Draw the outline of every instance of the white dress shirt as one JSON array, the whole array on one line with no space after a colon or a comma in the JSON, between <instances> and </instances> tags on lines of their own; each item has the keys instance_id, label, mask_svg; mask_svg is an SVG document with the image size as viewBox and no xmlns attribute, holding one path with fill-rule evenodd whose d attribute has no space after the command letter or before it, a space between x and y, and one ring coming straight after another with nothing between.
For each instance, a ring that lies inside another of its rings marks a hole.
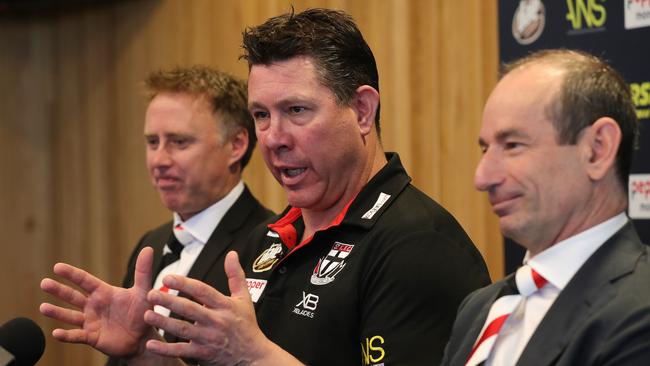
<instances>
[{"instance_id":1,"label":"white dress shirt","mask_svg":"<svg viewBox=\"0 0 650 366\"><path fill-rule=\"evenodd\" d=\"M184 230L188 232L192 235L192 239L189 243L185 244L180 254L180 259L163 268L156 278L154 284L154 288L159 289L163 287L162 280L166 275L173 274L186 276L190 270L212 234L226 213L236 201L242 193L244 189L244 185L241 180L225 197L212 205L183 222L179 215L175 211L173 214L173 227L181 223ZM154 311L165 316L169 316L170 310L161 306L155 306ZM178 291L169 289L168 293L177 295Z\"/></svg>"},{"instance_id":2,"label":"white dress shirt","mask_svg":"<svg viewBox=\"0 0 650 366\"><path fill-rule=\"evenodd\" d=\"M524 259L524 263L530 266L548 281L547 285L528 297L523 299L504 324L498 336L493 349L489 357L486 361L486 366L500 366L515 365L533 334L541 321L560 293L591 255L628 222L627 215L623 212L597 225L567 239L557 243L533 257L527 252Z\"/></svg>"}]
</instances>

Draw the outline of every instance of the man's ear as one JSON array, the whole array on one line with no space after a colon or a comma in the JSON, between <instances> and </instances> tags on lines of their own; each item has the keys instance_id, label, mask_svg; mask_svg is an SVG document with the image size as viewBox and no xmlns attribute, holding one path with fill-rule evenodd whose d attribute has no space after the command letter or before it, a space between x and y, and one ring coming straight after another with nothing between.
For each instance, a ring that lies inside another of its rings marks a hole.
<instances>
[{"instance_id":1,"label":"man's ear","mask_svg":"<svg viewBox=\"0 0 650 366\"><path fill-rule=\"evenodd\" d=\"M377 90L368 85L362 85L355 90L355 95L352 102L352 106L357 114L357 120L361 135L364 136L368 135L374 126L376 112L379 104L379 94Z\"/></svg>"},{"instance_id":2,"label":"man's ear","mask_svg":"<svg viewBox=\"0 0 650 366\"><path fill-rule=\"evenodd\" d=\"M240 162L242 158L245 154L249 145L249 137L248 130L244 128L239 128L237 132L232 136L228 139L227 143L231 144L230 158L229 156L228 166L232 169L236 164Z\"/></svg>"},{"instance_id":3,"label":"man's ear","mask_svg":"<svg viewBox=\"0 0 650 366\"><path fill-rule=\"evenodd\" d=\"M621 131L619 126L616 121L609 117L601 117L589 127L585 131L581 139L585 147L587 153L585 161L587 169L587 173L591 179L595 181L599 180L615 169L616 159L617 154L621 141Z\"/></svg>"}]
</instances>

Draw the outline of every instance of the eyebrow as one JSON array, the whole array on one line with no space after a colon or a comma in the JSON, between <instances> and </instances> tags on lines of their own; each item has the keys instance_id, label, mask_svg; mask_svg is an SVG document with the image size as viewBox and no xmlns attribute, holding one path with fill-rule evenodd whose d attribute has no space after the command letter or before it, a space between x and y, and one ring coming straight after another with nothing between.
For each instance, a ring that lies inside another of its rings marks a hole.
<instances>
[{"instance_id":1,"label":"eyebrow","mask_svg":"<svg viewBox=\"0 0 650 366\"><path fill-rule=\"evenodd\" d=\"M526 137L527 135L523 132L522 131L517 129L510 128L508 129L502 130L498 132L497 132L495 140L499 143L500 143L507 139L511 137ZM488 145L488 144L483 138L479 137L478 142L479 146L483 147Z\"/></svg>"},{"instance_id":2,"label":"eyebrow","mask_svg":"<svg viewBox=\"0 0 650 366\"><path fill-rule=\"evenodd\" d=\"M283 107L295 105L314 105L315 103L314 98L307 96L287 96L287 97L275 101L272 105ZM267 110L269 108L265 105L261 103L255 101L247 105L249 110L256 108Z\"/></svg>"},{"instance_id":3,"label":"eyebrow","mask_svg":"<svg viewBox=\"0 0 650 366\"><path fill-rule=\"evenodd\" d=\"M166 138L171 138L180 137L187 138L191 137L191 134L187 133L175 132L166 132L168 133L163 133L162 136ZM157 137L160 135L156 133L145 133L144 136L146 138L153 137Z\"/></svg>"},{"instance_id":4,"label":"eyebrow","mask_svg":"<svg viewBox=\"0 0 650 366\"><path fill-rule=\"evenodd\" d=\"M265 109L265 108L261 103L255 102L251 102L253 103L249 103L247 107L250 110L256 108Z\"/></svg>"}]
</instances>

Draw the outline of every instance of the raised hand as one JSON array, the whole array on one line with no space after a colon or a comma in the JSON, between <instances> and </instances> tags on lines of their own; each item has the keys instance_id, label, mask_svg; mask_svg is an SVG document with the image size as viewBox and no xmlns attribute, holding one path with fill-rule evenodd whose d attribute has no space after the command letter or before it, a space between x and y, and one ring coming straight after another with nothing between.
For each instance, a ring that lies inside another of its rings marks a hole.
<instances>
[{"instance_id":1,"label":"raised hand","mask_svg":"<svg viewBox=\"0 0 650 366\"><path fill-rule=\"evenodd\" d=\"M244 273L239 263L237 253L229 252L225 261L225 271L228 278L231 296L226 296L209 286L199 281L181 276L171 275L165 277L162 282L168 287L189 295L195 301L154 290L150 291L148 299L152 304L163 306L184 317L187 321L165 317L150 310L145 313L145 322L189 341L177 343L167 343L156 340L149 340L146 345L147 350L159 355L181 357L197 359L201 365L231 365L248 364L281 365L300 364L297 360L266 338L257 324L254 308L247 286Z\"/></svg>"},{"instance_id":2,"label":"raised hand","mask_svg":"<svg viewBox=\"0 0 650 366\"><path fill-rule=\"evenodd\" d=\"M40 312L44 315L72 326L72 329L57 328L51 333L58 341L87 344L108 355L116 357L133 357L145 351L144 345L147 339L155 337L156 331L143 321L144 312L153 307L147 301L146 296L151 287L153 252L152 248L146 247L139 254L136 262L134 286L128 289L112 286L83 270L64 263L55 264L54 273L79 287L82 291L49 278L43 279L40 286L42 290L71 305L75 309L70 309L47 303L40 304Z\"/></svg>"}]
</instances>

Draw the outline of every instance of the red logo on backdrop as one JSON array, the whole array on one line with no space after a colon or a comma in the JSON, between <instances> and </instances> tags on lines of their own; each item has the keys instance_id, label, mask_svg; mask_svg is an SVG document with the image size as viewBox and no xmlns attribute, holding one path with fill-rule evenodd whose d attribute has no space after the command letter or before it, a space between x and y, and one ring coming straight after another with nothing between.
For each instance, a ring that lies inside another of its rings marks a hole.
<instances>
[{"instance_id":1,"label":"red logo on backdrop","mask_svg":"<svg viewBox=\"0 0 650 366\"><path fill-rule=\"evenodd\" d=\"M650 8L650 0L627 0L625 4L629 7L633 4L639 5L643 7L644 6L649 6Z\"/></svg>"},{"instance_id":2,"label":"red logo on backdrop","mask_svg":"<svg viewBox=\"0 0 650 366\"><path fill-rule=\"evenodd\" d=\"M646 181L639 180L631 182L632 190L632 197L633 197L637 194L643 195L645 199L648 199L650 195L650 180L644 180Z\"/></svg>"}]
</instances>

